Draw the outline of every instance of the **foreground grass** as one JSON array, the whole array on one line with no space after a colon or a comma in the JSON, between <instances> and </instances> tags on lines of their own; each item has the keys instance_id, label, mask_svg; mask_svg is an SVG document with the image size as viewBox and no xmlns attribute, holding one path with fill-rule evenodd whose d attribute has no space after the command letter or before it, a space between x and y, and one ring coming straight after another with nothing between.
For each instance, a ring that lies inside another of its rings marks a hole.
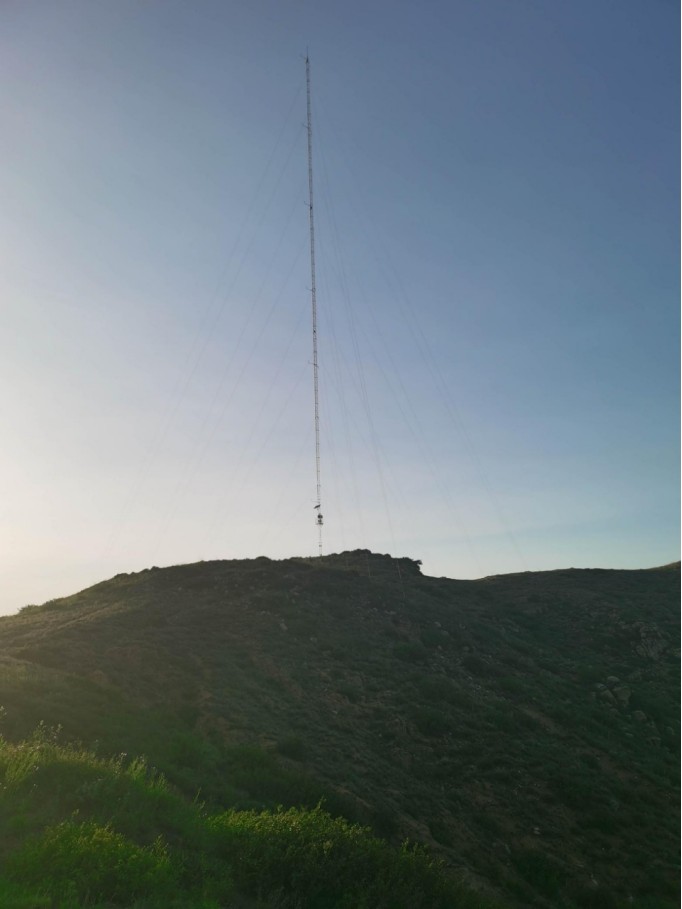
<instances>
[{"instance_id":1,"label":"foreground grass","mask_svg":"<svg viewBox=\"0 0 682 909\"><path fill-rule=\"evenodd\" d=\"M329 909L449 909L489 905L447 878L439 863L418 847L406 845L397 851L362 827L331 816L323 810L229 811L211 815L199 804L186 801L141 760L102 759L81 748L60 745L43 726L29 740L14 744L0 740L0 906L17 909L96 907L187 907L191 909L217 909L224 906Z\"/></svg>"}]
</instances>

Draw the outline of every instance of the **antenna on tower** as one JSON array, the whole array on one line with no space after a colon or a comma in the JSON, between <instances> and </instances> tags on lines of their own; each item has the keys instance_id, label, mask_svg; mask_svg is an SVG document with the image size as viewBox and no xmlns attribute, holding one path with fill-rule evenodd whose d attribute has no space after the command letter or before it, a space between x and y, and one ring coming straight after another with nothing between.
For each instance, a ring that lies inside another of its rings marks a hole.
<instances>
[{"instance_id":1,"label":"antenna on tower","mask_svg":"<svg viewBox=\"0 0 682 909\"><path fill-rule=\"evenodd\" d=\"M310 61L306 52L307 129L308 180L309 188L309 223L310 245L311 289L312 317L313 360L314 396L315 445L316 463L316 523L318 530L318 553L321 557L323 551L322 540L323 517L321 509L320 448L319 395L316 286L314 234L313 183L312 152L312 124L311 99Z\"/></svg>"}]
</instances>

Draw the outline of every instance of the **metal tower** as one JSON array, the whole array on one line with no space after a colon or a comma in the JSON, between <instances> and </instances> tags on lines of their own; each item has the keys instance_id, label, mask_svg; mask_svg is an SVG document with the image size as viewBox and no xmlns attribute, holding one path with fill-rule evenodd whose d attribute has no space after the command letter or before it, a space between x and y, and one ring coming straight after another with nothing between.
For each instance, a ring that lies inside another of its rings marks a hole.
<instances>
[{"instance_id":1,"label":"metal tower","mask_svg":"<svg viewBox=\"0 0 682 909\"><path fill-rule=\"evenodd\" d=\"M314 403L316 468L316 524L318 528L318 554L322 555L323 548L322 541L323 515L321 509L320 448L319 395L316 287L314 234L313 181L312 152L312 123L311 100L310 65L309 58L306 54L307 124L307 145L308 167L310 255L313 352Z\"/></svg>"}]
</instances>

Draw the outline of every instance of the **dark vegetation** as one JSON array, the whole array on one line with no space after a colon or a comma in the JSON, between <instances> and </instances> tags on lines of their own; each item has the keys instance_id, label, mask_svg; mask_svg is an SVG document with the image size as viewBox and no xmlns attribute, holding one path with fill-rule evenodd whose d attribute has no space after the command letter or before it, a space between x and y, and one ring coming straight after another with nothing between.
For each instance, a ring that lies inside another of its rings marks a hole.
<instances>
[{"instance_id":1,"label":"dark vegetation","mask_svg":"<svg viewBox=\"0 0 682 909\"><path fill-rule=\"evenodd\" d=\"M119 576L80 593L0 620L0 703L6 708L0 729L0 905L11 907L147 906L228 907L413 907L522 906L663 909L677 905L679 720L678 651L679 565L648 571L569 570L460 581L422 577L417 562L360 552L310 559L211 562Z\"/></svg>"}]
</instances>

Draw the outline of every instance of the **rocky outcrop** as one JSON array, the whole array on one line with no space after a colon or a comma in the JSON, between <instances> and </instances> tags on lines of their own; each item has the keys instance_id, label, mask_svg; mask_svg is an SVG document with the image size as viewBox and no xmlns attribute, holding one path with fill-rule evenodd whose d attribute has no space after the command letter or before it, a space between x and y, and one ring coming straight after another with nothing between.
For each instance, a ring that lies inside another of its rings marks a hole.
<instances>
[{"instance_id":1,"label":"rocky outcrop","mask_svg":"<svg viewBox=\"0 0 682 909\"><path fill-rule=\"evenodd\" d=\"M656 625L643 622L637 622L633 624L632 629L636 635L636 639L633 648L638 655L646 657L652 660L659 660L669 647L670 643L666 636L662 633Z\"/></svg>"},{"instance_id":2,"label":"rocky outcrop","mask_svg":"<svg viewBox=\"0 0 682 909\"><path fill-rule=\"evenodd\" d=\"M594 690L597 698L608 706L613 707L618 707L622 709L627 709L632 695L632 689L626 684L622 683L618 677L614 676L609 676L606 680L606 684L598 683L594 685Z\"/></svg>"}]
</instances>

